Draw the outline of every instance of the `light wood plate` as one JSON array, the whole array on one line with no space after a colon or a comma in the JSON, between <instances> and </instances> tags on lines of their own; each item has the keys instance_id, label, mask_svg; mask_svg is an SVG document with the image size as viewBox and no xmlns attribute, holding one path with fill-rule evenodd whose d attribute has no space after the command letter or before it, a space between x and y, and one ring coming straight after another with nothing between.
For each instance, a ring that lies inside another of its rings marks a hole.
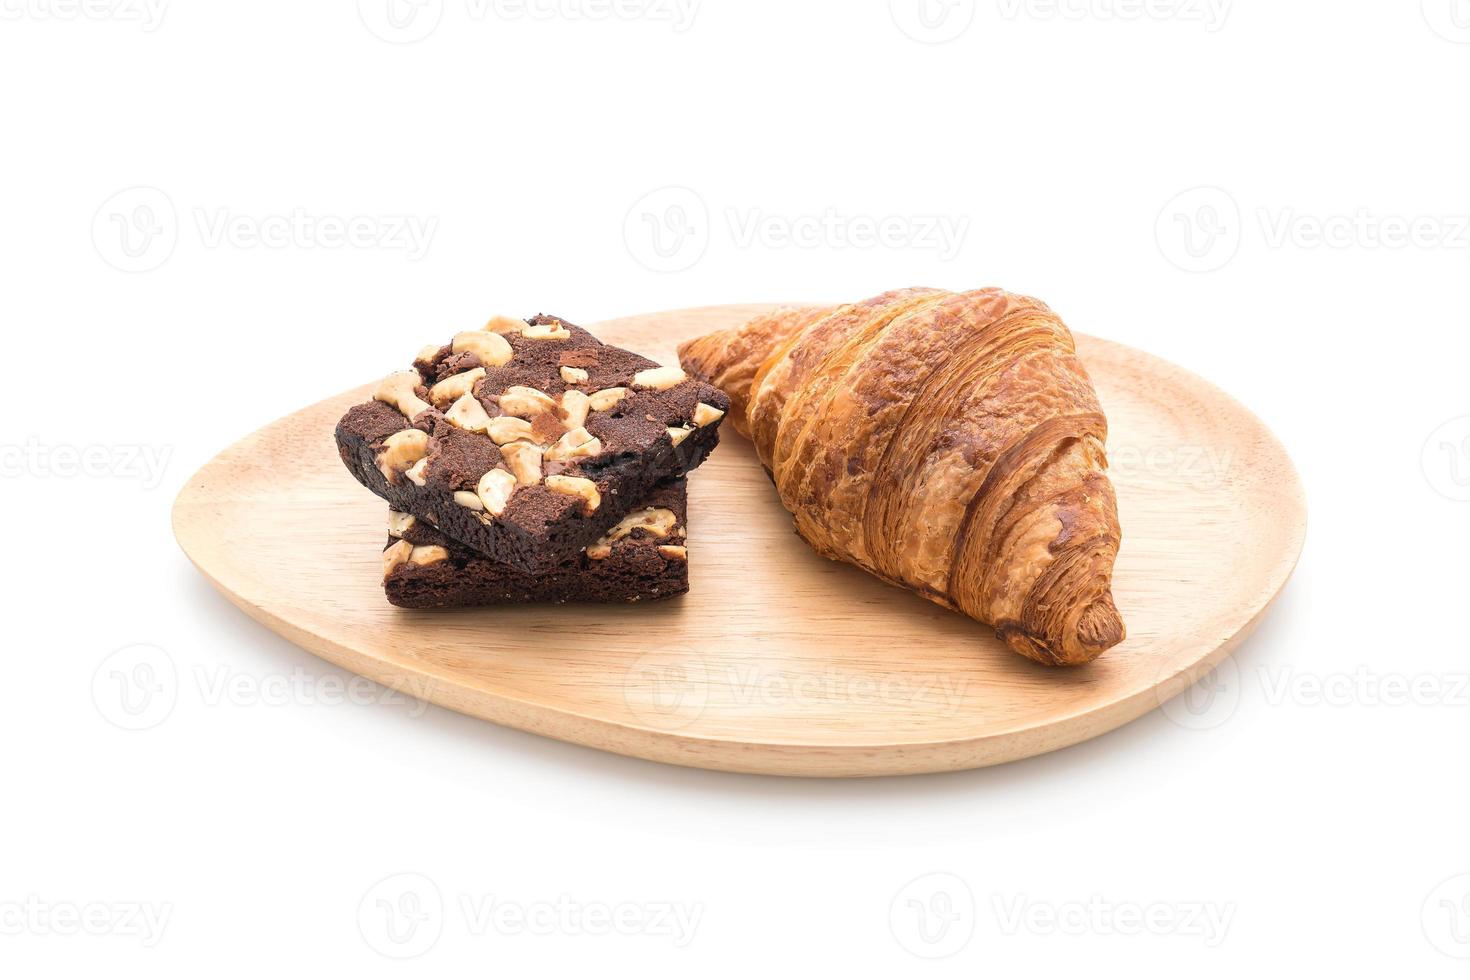
<instances>
[{"instance_id":1,"label":"light wood plate","mask_svg":"<svg viewBox=\"0 0 1470 980\"><path fill-rule=\"evenodd\" d=\"M192 478L174 505L174 530L185 552L211 582L249 615L308 650L361 675L455 710L558 739L668 763L754 773L833 776L900 774L964 769L1020 759L1087 740L1153 710L1208 671L1252 629L1288 579L1304 540L1306 503L1294 468L1276 438L1246 409L1207 382L1155 357L1110 342L1077 338L1111 424L1109 450L1124 532L1113 591L1128 628L1128 640L1088 667L1061 671L1037 666L1004 649L988 628L813 553L796 535L749 443L726 427L723 444L690 480L690 596L634 606L533 606L439 612L397 610L385 602L379 580L387 506L356 483L336 457L334 423L367 389L344 393L270 425L225 450ZM678 340L742 321L768 307L727 305L611 320L592 329L605 339L671 363Z\"/></svg>"}]
</instances>

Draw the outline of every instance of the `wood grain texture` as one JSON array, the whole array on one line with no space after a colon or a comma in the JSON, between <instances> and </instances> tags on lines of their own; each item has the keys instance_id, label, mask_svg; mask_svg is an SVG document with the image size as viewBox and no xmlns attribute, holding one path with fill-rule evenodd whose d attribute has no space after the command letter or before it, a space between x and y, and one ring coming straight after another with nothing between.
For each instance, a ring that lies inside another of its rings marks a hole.
<instances>
[{"instance_id":1,"label":"wood grain texture","mask_svg":"<svg viewBox=\"0 0 1470 980\"><path fill-rule=\"evenodd\" d=\"M382 597L379 562L386 507L353 480L336 457L333 424L367 389L347 392L274 423L225 450L192 478L175 503L174 526L180 545L211 582L249 615L308 650L357 673L455 710L539 734L655 761L742 772L824 776L886 775L964 769L1015 760L1084 741L1140 716L1177 694L1232 650L1259 620L1294 568L1305 534L1305 501L1294 467L1273 434L1233 399L1181 368L1120 345L1078 335L1078 346L1110 421L1109 451L1124 537L1112 586L1129 638L1093 664L1063 671L1016 658L987 628L847 566L821 559L800 541L748 442L730 430L710 461L690 479L690 596L632 607L538 606L440 612L395 610ZM592 328L600 337L672 364L678 341L742 322L768 306L697 308L609 321Z\"/></svg>"}]
</instances>

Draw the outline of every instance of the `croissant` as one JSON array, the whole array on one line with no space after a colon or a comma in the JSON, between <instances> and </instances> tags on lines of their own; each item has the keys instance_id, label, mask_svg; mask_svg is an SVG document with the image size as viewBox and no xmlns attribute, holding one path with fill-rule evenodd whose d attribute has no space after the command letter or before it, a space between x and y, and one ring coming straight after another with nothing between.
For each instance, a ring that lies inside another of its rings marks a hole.
<instances>
[{"instance_id":1,"label":"croissant","mask_svg":"<svg viewBox=\"0 0 1470 980\"><path fill-rule=\"evenodd\" d=\"M961 293L911 287L845 306L782 309L680 345L682 366L728 392L734 428L751 439L801 537L817 550L992 626L1012 650L1046 665L1087 663L1123 639L1126 631L1111 594L1111 576L1120 540L1115 494L1106 472L1106 420L1067 327L1043 302L994 288Z\"/></svg>"}]
</instances>

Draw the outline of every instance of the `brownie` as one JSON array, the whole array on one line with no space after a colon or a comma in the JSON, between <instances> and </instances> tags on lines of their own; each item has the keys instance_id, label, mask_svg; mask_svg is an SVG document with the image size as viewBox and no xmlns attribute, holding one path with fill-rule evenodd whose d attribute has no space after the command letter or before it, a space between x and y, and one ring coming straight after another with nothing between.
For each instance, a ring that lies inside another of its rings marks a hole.
<instances>
[{"instance_id":1,"label":"brownie","mask_svg":"<svg viewBox=\"0 0 1470 980\"><path fill-rule=\"evenodd\" d=\"M718 442L718 426L730 404L721 390L626 350L603 344L582 328L544 313L525 321L496 316L483 329L457 334L449 345L422 349L410 370L390 376L376 388L373 400L353 407L337 424L336 438L341 458L357 479L399 511L412 514L484 556L527 573L548 571L594 542L668 478L680 476L701 463Z\"/></svg>"},{"instance_id":2,"label":"brownie","mask_svg":"<svg viewBox=\"0 0 1470 980\"><path fill-rule=\"evenodd\" d=\"M384 588L391 604L408 608L458 607L537 602L631 602L672 597L688 591L688 566L686 546L686 486L683 477L660 484L613 528L593 544L541 574L529 574L477 554L421 520L400 512L390 512L388 545L383 554Z\"/></svg>"}]
</instances>

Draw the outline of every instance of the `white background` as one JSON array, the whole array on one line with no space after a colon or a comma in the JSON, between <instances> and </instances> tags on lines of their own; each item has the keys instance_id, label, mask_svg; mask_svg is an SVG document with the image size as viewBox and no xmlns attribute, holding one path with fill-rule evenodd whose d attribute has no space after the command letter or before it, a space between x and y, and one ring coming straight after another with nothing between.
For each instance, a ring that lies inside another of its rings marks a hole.
<instances>
[{"instance_id":1,"label":"white background","mask_svg":"<svg viewBox=\"0 0 1470 980\"><path fill-rule=\"evenodd\" d=\"M1269 3L984 0L652 3L429 1L391 22L380 3L0 1L0 311L3 315L7 666L1 718L8 794L0 811L0 970L8 976L236 976L333 970L359 976L1060 976L1120 964L1144 978L1350 967L1366 975L1463 976L1470 938L1467 837L1465 573L1470 466L1467 314L1470 7L1464 0ZM168 508L185 479L224 445L289 411L380 375L429 337L503 311L553 310L577 321L727 301L844 300L914 283L962 289L995 284L1045 297L1075 328L1147 349L1208 376L1266 419L1296 458L1312 506L1308 546L1295 580L1198 712L1162 711L1081 747L989 771L865 782L779 780L680 770L564 745L402 702L375 688L343 698L345 675L255 625L212 591L171 542ZM386 933L385 907L412 914L419 930ZM628 934L595 934L598 911L621 914ZM949 249L930 228L963 229ZM117 678L142 685L124 705Z\"/></svg>"}]
</instances>

